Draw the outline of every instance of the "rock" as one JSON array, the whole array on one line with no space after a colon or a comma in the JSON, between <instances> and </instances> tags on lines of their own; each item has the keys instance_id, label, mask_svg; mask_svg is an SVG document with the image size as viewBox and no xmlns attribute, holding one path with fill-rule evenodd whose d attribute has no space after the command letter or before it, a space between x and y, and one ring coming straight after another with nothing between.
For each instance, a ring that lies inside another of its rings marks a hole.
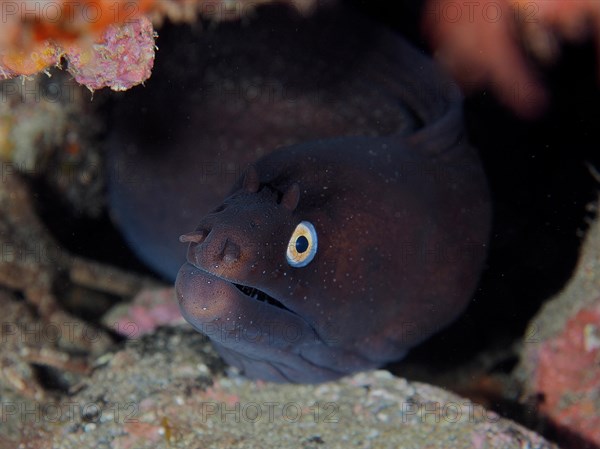
<instances>
[{"instance_id":1,"label":"rock","mask_svg":"<svg viewBox=\"0 0 600 449\"><path fill-rule=\"evenodd\" d=\"M530 431L471 402L439 388L394 377L386 371L365 372L335 382L317 385L272 384L247 380L232 373L227 378L223 371L224 366L204 336L188 329L180 328L162 329L154 334L128 341L123 349L107 357L78 392L57 402L52 409L39 405L32 410L40 410L36 420L24 431L33 438L43 434L56 446L67 449L71 448L109 446L115 448L151 448L165 446L183 448L361 448L528 448L549 449L556 447ZM7 420L32 419L18 404L12 404Z\"/></svg>"},{"instance_id":2,"label":"rock","mask_svg":"<svg viewBox=\"0 0 600 449\"><path fill-rule=\"evenodd\" d=\"M119 304L112 308L102 319L102 323L107 327L112 329L119 334L127 338L138 338L143 335L154 332L157 327L164 325L174 325L186 323L182 316L172 286L162 288L149 288L141 290L130 303Z\"/></svg>"},{"instance_id":3,"label":"rock","mask_svg":"<svg viewBox=\"0 0 600 449\"><path fill-rule=\"evenodd\" d=\"M578 264L569 284L554 298L550 300L530 323L525 338L518 375L523 381L527 398L537 398L539 411L546 416L559 442L567 446L581 448L597 448L600 443L600 226L597 219L592 225L585 240Z\"/></svg>"}]
</instances>

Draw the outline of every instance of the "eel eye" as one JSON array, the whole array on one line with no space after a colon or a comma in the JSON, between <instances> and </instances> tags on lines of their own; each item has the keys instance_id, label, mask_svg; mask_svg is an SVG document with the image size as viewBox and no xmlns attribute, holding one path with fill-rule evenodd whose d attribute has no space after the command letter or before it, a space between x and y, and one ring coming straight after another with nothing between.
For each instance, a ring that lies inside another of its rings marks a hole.
<instances>
[{"instance_id":1,"label":"eel eye","mask_svg":"<svg viewBox=\"0 0 600 449\"><path fill-rule=\"evenodd\" d=\"M286 257L289 264L293 267L303 267L309 264L313 259L317 251L317 234L313 225L307 221L301 221L296 227L291 237L287 248Z\"/></svg>"}]
</instances>

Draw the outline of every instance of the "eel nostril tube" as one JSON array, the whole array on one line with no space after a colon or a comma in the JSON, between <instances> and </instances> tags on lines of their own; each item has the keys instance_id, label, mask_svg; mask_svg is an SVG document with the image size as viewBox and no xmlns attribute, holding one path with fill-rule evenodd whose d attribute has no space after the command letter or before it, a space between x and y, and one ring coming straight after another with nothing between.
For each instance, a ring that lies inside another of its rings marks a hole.
<instances>
[{"instance_id":1,"label":"eel nostril tube","mask_svg":"<svg viewBox=\"0 0 600 449\"><path fill-rule=\"evenodd\" d=\"M240 246L235 243L229 240L227 240L222 253L222 260L226 263L232 263L238 260L240 256Z\"/></svg>"},{"instance_id":2,"label":"eel nostril tube","mask_svg":"<svg viewBox=\"0 0 600 449\"><path fill-rule=\"evenodd\" d=\"M208 232L204 230L197 230L199 231L194 231L184 234L179 237L179 241L183 243L201 243L205 239L208 234Z\"/></svg>"}]
</instances>

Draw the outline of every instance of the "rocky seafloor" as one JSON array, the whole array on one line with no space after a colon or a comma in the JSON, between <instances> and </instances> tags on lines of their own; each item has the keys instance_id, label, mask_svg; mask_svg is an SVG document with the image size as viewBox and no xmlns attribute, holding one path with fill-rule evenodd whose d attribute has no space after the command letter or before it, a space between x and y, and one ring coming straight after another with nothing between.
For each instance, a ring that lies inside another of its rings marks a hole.
<instances>
[{"instance_id":1,"label":"rocky seafloor","mask_svg":"<svg viewBox=\"0 0 600 449\"><path fill-rule=\"evenodd\" d=\"M287 385L250 381L235 374L225 375L224 367L205 338L187 328L161 330L105 355L95 368L93 374L78 384L76 393L46 403L12 399L3 402L3 431L6 447L52 447L73 448L88 447L137 448L169 447L238 448L389 448L553 448L557 447L531 431L494 413L471 401L436 387L395 377L385 370L356 374L340 381L316 385Z\"/></svg>"}]
</instances>

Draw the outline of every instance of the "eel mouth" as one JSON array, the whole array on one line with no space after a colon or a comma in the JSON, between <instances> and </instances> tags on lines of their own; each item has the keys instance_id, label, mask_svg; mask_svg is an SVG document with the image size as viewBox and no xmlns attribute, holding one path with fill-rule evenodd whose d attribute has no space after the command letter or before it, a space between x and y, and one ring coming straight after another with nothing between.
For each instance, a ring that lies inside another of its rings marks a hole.
<instances>
[{"instance_id":1,"label":"eel mouth","mask_svg":"<svg viewBox=\"0 0 600 449\"><path fill-rule=\"evenodd\" d=\"M271 321L284 322L291 320L302 320L296 324L301 328L311 327L302 316L265 292L257 288L237 283L239 280L228 279L197 267L188 262L181 267L175 283L175 288L180 307L185 318L189 322L202 332L205 325L233 315L240 319L241 317L258 322L268 317Z\"/></svg>"},{"instance_id":2,"label":"eel mouth","mask_svg":"<svg viewBox=\"0 0 600 449\"><path fill-rule=\"evenodd\" d=\"M255 300L266 303L279 308L287 311L292 312L291 310L284 306L281 302L270 296L264 292L256 288L243 285L231 282L232 286L233 285L244 294L249 297Z\"/></svg>"}]
</instances>

